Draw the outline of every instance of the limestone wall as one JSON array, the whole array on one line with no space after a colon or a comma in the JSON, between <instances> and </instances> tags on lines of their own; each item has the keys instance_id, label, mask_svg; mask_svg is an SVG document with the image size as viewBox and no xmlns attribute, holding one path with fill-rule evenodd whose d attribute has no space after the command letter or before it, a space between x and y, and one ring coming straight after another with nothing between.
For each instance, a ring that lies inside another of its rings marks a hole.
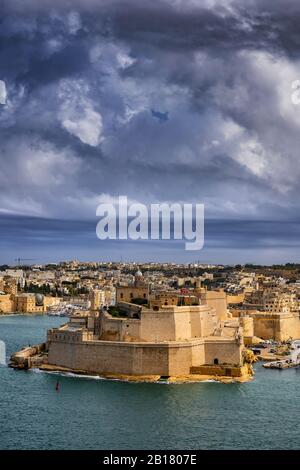
<instances>
[{"instance_id":1,"label":"limestone wall","mask_svg":"<svg viewBox=\"0 0 300 470\"><path fill-rule=\"evenodd\" d=\"M212 334L217 324L215 310L212 308L205 305L201 306L194 306L178 307L168 306L158 311L146 310L142 310L141 321L141 339L144 341L179 341L208 336Z\"/></svg>"},{"instance_id":2,"label":"limestone wall","mask_svg":"<svg viewBox=\"0 0 300 470\"><path fill-rule=\"evenodd\" d=\"M273 339L279 341L284 341L290 338L296 339L300 339L300 321L298 313L275 313L263 312L256 310L238 310L232 310L233 316L237 316L244 317L246 314L253 319L253 333L254 335L263 339ZM244 335L245 337L249 335L251 330L246 328Z\"/></svg>"},{"instance_id":3,"label":"limestone wall","mask_svg":"<svg viewBox=\"0 0 300 470\"><path fill-rule=\"evenodd\" d=\"M234 295L226 294L227 304L240 304L244 302L245 297L245 293L243 291L243 293Z\"/></svg>"},{"instance_id":4,"label":"limestone wall","mask_svg":"<svg viewBox=\"0 0 300 470\"><path fill-rule=\"evenodd\" d=\"M215 360L218 359L218 364L222 364L241 365L243 361L242 360L242 346L238 346L236 342L225 340L217 340L212 339L210 340L206 340L205 345L205 364L214 364Z\"/></svg>"},{"instance_id":5,"label":"limestone wall","mask_svg":"<svg viewBox=\"0 0 300 470\"><path fill-rule=\"evenodd\" d=\"M203 326L202 328L203 320L203 313L199 314L198 312L190 312L190 326L191 330L190 332L191 338L203 337Z\"/></svg>"},{"instance_id":6,"label":"limestone wall","mask_svg":"<svg viewBox=\"0 0 300 470\"><path fill-rule=\"evenodd\" d=\"M278 341L284 341L290 338L296 339L300 339L300 322L298 314L272 314L262 313L253 315L254 327L254 335L264 339L274 339Z\"/></svg>"},{"instance_id":7,"label":"limestone wall","mask_svg":"<svg viewBox=\"0 0 300 470\"><path fill-rule=\"evenodd\" d=\"M248 316L244 316L240 318L240 324L243 329L244 338L245 337L253 337L254 335L254 323L253 318L252 318Z\"/></svg>"},{"instance_id":8,"label":"limestone wall","mask_svg":"<svg viewBox=\"0 0 300 470\"><path fill-rule=\"evenodd\" d=\"M240 377L250 374L247 365L235 367L227 365L204 365L202 366L192 368L191 373L195 374L206 375L221 376Z\"/></svg>"},{"instance_id":9,"label":"limestone wall","mask_svg":"<svg viewBox=\"0 0 300 470\"><path fill-rule=\"evenodd\" d=\"M121 326L122 320L120 319L116 319L112 318L109 316L104 314L101 319L101 334L100 339L110 341L120 341L121 339L121 330L122 324Z\"/></svg>"},{"instance_id":10,"label":"limestone wall","mask_svg":"<svg viewBox=\"0 0 300 470\"><path fill-rule=\"evenodd\" d=\"M182 343L180 347L176 346L169 347L169 371L168 375L185 375L189 374L192 366L196 366L204 363L205 356L204 347L204 341L199 340L192 343L188 343L186 344Z\"/></svg>"},{"instance_id":11,"label":"limestone wall","mask_svg":"<svg viewBox=\"0 0 300 470\"><path fill-rule=\"evenodd\" d=\"M16 309L15 303L12 299L10 294L2 295L1 293L0 298L0 313L11 313L15 311Z\"/></svg>"},{"instance_id":12,"label":"limestone wall","mask_svg":"<svg viewBox=\"0 0 300 470\"><path fill-rule=\"evenodd\" d=\"M280 332L280 325L279 320L275 317L265 316L267 317L259 316L255 315L253 318L254 322L254 335L260 337L258 338L267 339L278 339L277 336L277 331Z\"/></svg>"},{"instance_id":13,"label":"limestone wall","mask_svg":"<svg viewBox=\"0 0 300 470\"><path fill-rule=\"evenodd\" d=\"M202 336L204 337L212 335L218 323L218 317L216 313L216 311L213 307L204 305L206 306L200 306L201 310L201 328Z\"/></svg>"},{"instance_id":14,"label":"limestone wall","mask_svg":"<svg viewBox=\"0 0 300 470\"><path fill-rule=\"evenodd\" d=\"M101 319L101 334L100 339L110 341L140 341L140 320L136 319L132 319L112 318L110 315L104 314Z\"/></svg>"},{"instance_id":15,"label":"limestone wall","mask_svg":"<svg viewBox=\"0 0 300 470\"><path fill-rule=\"evenodd\" d=\"M122 287L117 287L116 290L116 301L119 302L131 302L133 299L138 298L147 299L148 295L148 287L146 286L126 286Z\"/></svg>"},{"instance_id":16,"label":"limestone wall","mask_svg":"<svg viewBox=\"0 0 300 470\"><path fill-rule=\"evenodd\" d=\"M174 313L175 329L175 336L174 340L176 341L180 341L188 339L191 339L191 322L190 318L191 314L190 311L182 311L177 309ZM198 312L196 315L200 316L201 314Z\"/></svg>"},{"instance_id":17,"label":"limestone wall","mask_svg":"<svg viewBox=\"0 0 300 470\"><path fill-rule=\"evenodd\" d=\"M294 339L300 339L300 325L299 314L294 314L296 315L292 315L285 319L280 319L280 331L279 336L281 341L287 340L288 339L292 337Z\"/></svg>"},{"instance_id":18,"label":"limestone wall","mask_svg":"<svg viewBox=\"0 0 300 470\"><path fill-rule=\"evenodd\" d=\"M140 341L140 337L141 323L139 319L128 319L122 322L121 335L121 340L127 342L136 341Z\"/></svg>"},{"instance_id":19,"label":"limestone wall","mask_svg":"<svg viewBox=\"0 0 300 470\"><path fill-rule=\"evenodd\" d=\"M195 342L193 347L191 350L191 361L190 366L192 367L197 366L201 364L205 364L205 344L204 340L203 342L198 341L196 342Z\"/></svg>"},{"instance_id":20,"label":"limestone wall","mask_svg":"<svg viewBox=\"0 0 300 470\"><path fill-rule=\"evenodd\" d=\"M195 340L190 342L166 343L132 343L101 341L84 341L79 343L52 339L48 344L49 351L48 360L49 364L95 373L104 374L147 375L161 375L165 376L178 375L186 375L190 373L190 368L206 364L214 364L214 359L218 359L220 364L242 365L241 347L236 342L225 340Z\"/></svg>"},{"instance_id":21,"label":"limestone wall","mask_svg":"<svg viewBox=\"0 0 300 470\"><path fill-rule=\"evenodd\" d=\"M180 334L178 327L176 333L175 320L172 306L169 309L165 308L164 311L158 311L158 312L149 310L149 312L142 312L141 321L141 340L151 342L166 341L170 341L175 340L176 334Z\"/></svg>"},{"instance_id":22,"label":"limestone wall","mask_svg":"<svg viewBox=\"0 0 300 470\"><path fill-rule=\"evenodd\" d=\"M216 311L217 318L221 321L226 320L228 317L227 310L227 306L226 293L223 291L210 291L204 290L201 294L201 303L213 307Z\"/></svg>"}]
</instances>

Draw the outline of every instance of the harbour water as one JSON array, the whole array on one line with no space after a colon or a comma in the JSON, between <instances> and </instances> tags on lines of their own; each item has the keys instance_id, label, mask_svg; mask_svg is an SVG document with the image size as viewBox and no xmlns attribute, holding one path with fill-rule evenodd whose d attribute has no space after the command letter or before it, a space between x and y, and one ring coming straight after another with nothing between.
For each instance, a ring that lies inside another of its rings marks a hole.
<instances>
[{"instance_id":1,"label":"harbour water","mask_svg":"<svg viewBox=\"0 0 300 470\"><path fill-rule=\"evenodd\" d=\"M258 363L254 381L242 384L224 384L212 382L189 384L171 384L130 383L92 378L59 375L36 371L16 371L4 365L0 365L0 449L154 449L300 449L299 413L300 409L300 367L282 371L264 369ZM28 343L32 345L45 339L47 329L65 322L63 318L53 318L41 315L14 315L0 318L0 340L5 342L7 356ZM56 384L59 376L60 389L56 392Z\"/></svg>"}]
</instances>

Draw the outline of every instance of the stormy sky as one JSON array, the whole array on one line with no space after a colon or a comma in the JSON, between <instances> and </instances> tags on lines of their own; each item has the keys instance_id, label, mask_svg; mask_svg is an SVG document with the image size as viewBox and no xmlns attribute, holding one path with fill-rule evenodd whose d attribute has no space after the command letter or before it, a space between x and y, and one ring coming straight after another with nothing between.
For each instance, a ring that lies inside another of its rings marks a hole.
<instances>
[{"instance_id":1,"label":"stormy sky","mask_svg":"<svg viewBox=\"0 0 300 470\"><path fill-rule=\"evenodd\" d=\"M292 100L292 83L300 78L300 3L296 0L121 0L43 0L0 0L0 263L13 263L16 257L32 258L39 262L75 258L85 260L152 260L190 262L255 263L299 262L300 244L299 182L300 106ZM148 204L160 202L205 203L205 248L198 252L186 252L182 242L154 241L101 241L96 238L96 207L100 201L112 201L120 195Z\"/></svg>"}]
</instances>

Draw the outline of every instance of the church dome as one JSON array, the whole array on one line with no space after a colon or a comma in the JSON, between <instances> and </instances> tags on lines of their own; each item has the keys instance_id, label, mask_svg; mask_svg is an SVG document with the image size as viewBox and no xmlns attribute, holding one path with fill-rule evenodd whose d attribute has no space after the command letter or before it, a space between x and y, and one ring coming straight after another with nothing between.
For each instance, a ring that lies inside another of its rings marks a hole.
<instances>
[{"instance_id":1,"label":"church dome","mask_svg":"<svg viewBox=\"0 0 300 470\"><path fill-rule=\"evenodd\" d=\"M135 273L135 277L142 277L143 275L141 271L139 270Z\"/></svg>"},{"instance_id":2,"label":"church dome","mask_svg":"<svg viewBox=\"0 0 300 470\"><path fill-rule=\"evenodd\" d=\"M38 306L42 306L44 301L44 295L43 295L39 293L35 295L35 299L37 307Z\"/></svg>"}]
</instances>

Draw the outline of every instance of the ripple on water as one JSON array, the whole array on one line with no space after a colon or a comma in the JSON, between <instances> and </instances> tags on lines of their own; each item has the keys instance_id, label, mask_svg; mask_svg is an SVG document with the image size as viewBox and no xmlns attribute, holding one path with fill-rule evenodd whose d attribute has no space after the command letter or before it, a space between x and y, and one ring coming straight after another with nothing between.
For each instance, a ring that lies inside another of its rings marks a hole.
<instances>
[{"instance_id":1,"label":"ripple on water","mask_svg":"<svg viewBox=\"0 0 300 470\"><path fill-rule=\"evenodd\" d=\"M167 381L152 383L125 382L120 380L107 380L101 377L43 371L16 371L7 367L0 367L0 394L1 398L0 421L5 425L0 427L0 447L6 449L166 449L277 449L295 449L299 447L300 435L298 417L300 397L299 372L295 369L280 371L264 370L258 363L254 381L242 384L223 384L209 380L199 383L174 384ZM43 340L47 329L62 323L62 319L40 316L15 316L8 318L0 318L0 339L5 341L8 355L28 343L34 344ZM59 393L54 390L58 377L61 385Z\"/></svg>"}]
</instances>

